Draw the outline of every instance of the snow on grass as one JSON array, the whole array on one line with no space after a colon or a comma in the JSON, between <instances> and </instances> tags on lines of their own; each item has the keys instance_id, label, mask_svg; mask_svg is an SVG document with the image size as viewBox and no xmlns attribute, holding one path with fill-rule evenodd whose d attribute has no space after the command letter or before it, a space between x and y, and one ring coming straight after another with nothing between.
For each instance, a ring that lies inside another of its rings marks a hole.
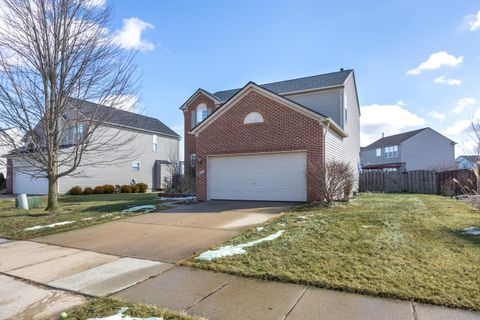
<instances>
[{"instance_id":1,"label":"snow on grass","mask_svg":"<svg viewBox=\"0 0 480 320\"><path fill-rule=\"evenodd\" d=\"M156 209L156 206L154 205L144 205L140 206L135 206L124 210L121 212L148 212Z\"/></svg>"},{"instance_id":2,"label":"snow on grass","mask_svg":"<svg viewBox=\"0 0 480 320\"><path fill-rule=\"evenodd\" d=\"M264 227L257 227L256 230L257 231L259 232L264 230Z\"/></svg>"},{"instance_id":3,"label":"snow on grass","mask_svg":"<svg viewBox=\"0 0 480 320\"><path fill-rule=\"evenodd\" d=\"M196 259L210 261L218 258L236 255L241 254L245 254L246 252L244 248L253 246L266 241L271 241L279 237L283 234L285 230L279 230L279 231L266 237L256 240L242 244L236 245L230 245L221 247L216 250L209 250L199 255Z\"/></svg>"},{"instance_id":4,"label":"snow on grass","mask_svg":"<svg viewBox=\"0 0 480 320\"><path fill-rule=\"evenodd\" d=\"M187 196L185 197L157 197L157 200L162 201L196 201L196 197L194 196Z\"/></svg>"},{"instance_id":5,"label":"snow on grass","mask_svg":"<svg viewBox=\"0 0 480 320\"><path fill-rule=\"evenodd\" d=\"M462 233L471 235L476 236L480 236L480 228L470 227L466 227L468 228L464 228Z\"/></svg>"},{"instance_id":6,"label":"snow on grass","mask_svg":"<svg viewBox=\"0 0 480 320\"><path fill-rule=\"evenodd\" d=\"M146 318L132 317L127 315L123 315L124 312L128 310L128 308L126 307L122 307L118 312L113 315L105 317L97 318L89 318L86 320L164 320L164 318L162 317L152 317Z\"/></svg>"},{"instance_id":7,"label":"snow on grass","mask_svg":"<svg viewBox=\"0 0 480 320\"><path fill-rule=\"evenodd\" d=\"M88 218L82 218L81 221L87 221L95 219L92 217L86 217Z\"/></svg>"},{"instance_id":8,"label":"snow on grass","mask_svg":"<svg viewBox=\"0 0 480 320\"><path fill-rule=\"evenodd\" d=\"M77 222L75 221L61 221L63 222L59 222L47 225L41 225L25 228L24 231L32 231L39 230L47 228L54 228L54 227L66 225L71 224Z\"/></svg>"}]
</instances>

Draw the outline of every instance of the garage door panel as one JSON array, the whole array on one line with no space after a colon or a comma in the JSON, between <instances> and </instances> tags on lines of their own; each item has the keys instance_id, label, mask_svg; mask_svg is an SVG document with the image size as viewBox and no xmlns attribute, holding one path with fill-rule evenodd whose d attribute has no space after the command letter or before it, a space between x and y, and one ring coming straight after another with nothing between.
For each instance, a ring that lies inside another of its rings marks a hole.
<instances>
[{"instance_id":1,"label":"garage door panel","mask_svg":"<svg viewBox=\"0 0 480 320\"><path fill-rule=\"evenodd\" d=\"M16 194L24 193L34 195L43 195L48 194L48 180L45 178L34 178L27 174L23 173L19 171L14 171L13 188L13 193Z\"/></svg>"},{"instance_id":2,"label":"garage door panel","mask_svg":"<svg viewBox=\"0 0 480 320\"><path fill-rule=\"evenodd\" d=\"M208 186L210 199L253 200L286 201L306 201L306 153L275 153L273 154L237 155L233 156L219 156L209 157L209 173Z\"/></svg>"}]
</instances>

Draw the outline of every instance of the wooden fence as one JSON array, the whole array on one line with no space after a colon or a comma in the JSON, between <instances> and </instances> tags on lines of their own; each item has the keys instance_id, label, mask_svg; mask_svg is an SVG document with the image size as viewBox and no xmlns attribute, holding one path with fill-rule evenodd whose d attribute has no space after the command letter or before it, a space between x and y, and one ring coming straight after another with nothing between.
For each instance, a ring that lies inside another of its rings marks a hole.
<instances>
[{"instance_id":1,"label":"wooden fence","mask_svg":"<svg viewBox=\"0 0 480 320\"><path fill-rule=\"evenodd\" d=\"M468 170L457 170L442 172L438 172L426 170L417 170L403 173L393 172L365 172L360 174L359 181L359 188L360 192L373 192L400 193L404 192L409 193L434 194L439 194L445 191L444 189L448 183L453 177L460 181L466 181L466 179L471 179L471 181L476 181L472 172ZM460 192L459 188L454 188L453 193L457 194Z\"/></svg>"}]
</instances>

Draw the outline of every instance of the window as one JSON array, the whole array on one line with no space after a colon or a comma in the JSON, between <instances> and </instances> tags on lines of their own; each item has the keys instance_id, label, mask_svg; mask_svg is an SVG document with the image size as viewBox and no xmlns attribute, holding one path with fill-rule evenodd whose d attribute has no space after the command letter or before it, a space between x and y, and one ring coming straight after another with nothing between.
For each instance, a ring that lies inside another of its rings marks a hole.
<instances>
[{"instance_id":1,"label":"window","mask_svg":"<svg viewBox=\"0 0 480 320\"><path fill-rule=\"evenodd\" d=\"M344 94L344 122L347 123L348 115L348 105L347 96L348 95Z\"/></svg>"},{"instance_id":2,"label":"window","mask_svg":"<svg viewBox=\"0 0 480 320\"><path fill-rule=\"evenodd\" d=\"M391 146L389 147L385 147L385 154L386 158L391 158L398 157L398 146Z\"/></svg>"},{"instance_id":3,"label":"window","mask_svg":"<svg viewBox=\"0 0 480 320\"><path fill-rule=\"evenodd\" d=\"M140 162L138 161L133 161L132 164L132 170L135 171L140 171Z\"/></svg>"},{"instance_id":4,"label":"window","mask_svg":"<svg viewBox=\"0 0 480 320\"><path fill-rule=\"evenodd\" d=\"M153 144L152 149L155 153L156 152L158 151L158 137L157 135L153 135Z\"/></svg>"},{"instance_id":5,"label":"window","mask_svg":"<svg viewBox=\"0 0 480 320\"><path fill-rule=\"evenodd\" d=\"M197 157L196 154L191 154L190 157L190 164L193 169L195 166Z\"/></svg>"},{"instance_id":6,"label":"window","mask_svg":"<svg viewBox=\"0 0 480 320\"><path fill-rule=\"evenodd\" d=\"M244 119L244 124L259 123L263 123L264 121L263 117L260 113L256 112L251 112L247 114Z\"/></svg>"},{"instance_id":7,"label":"window","mask_svg":"<svg viewBox=\"0 0 480 320\"><path fill-rule=\"evenodd\" d=\"M207 104L202 103L198 105L196 111L196 122L197 124L203 121L208 115L208 109L206 105Z\"/></svg>"},{"instance_id":8,"label":"window","mask_svg":"<svg viewBox=\"0 0 480 320\"><path fill-rule=\"evenodd\" d=\"M377 148L376 151L376 155L377 157L381 157L382 155L382 149L381 148Z\"/></svg>"}]
</instances>

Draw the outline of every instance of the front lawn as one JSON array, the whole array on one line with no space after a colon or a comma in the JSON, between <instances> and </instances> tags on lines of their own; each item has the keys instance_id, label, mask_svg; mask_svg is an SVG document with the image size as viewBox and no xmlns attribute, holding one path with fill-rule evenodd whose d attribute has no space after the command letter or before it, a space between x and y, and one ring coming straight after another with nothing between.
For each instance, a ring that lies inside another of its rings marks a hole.
<instances>
[{"instance_id":1,"label":"front lawn","mask_svg":"<svg viewBox=\"0 0 480 320\"><path fill-rule=\"evenodd\" d=\"M60 209L55 213L49 213L42 209L20 210L15 209L15 200L6 200L0 201L0 237L20 240L84 227L90 225L106 222L129 216L142 214L142 212L123 213L122 210L135 206L146 205L156 205L155 211L165 208L155 199L157 195L153 193L149 194L119 194L97 195L63 196L59 198ZM61 224L51 227L42 227L48 225L57 223ZM41 228L30 230L25 230L39 225Z\"/></svg>"},{"instance_id":2,"label":"front lawn","mask_svg":"<svg viewBox=\"0 0 480 320\"><path fill-rule=\"evenodd\" d=\"M202 268L246 276L295 283L386 297L413 300L427 303L480 310L480 237L463 233L463 228L480 226L480 211L464 203L439 196L404 194L362 194L348 204L327 208L302 207L274 221L265 224L263 229L252 228L225 244L239 244L265 237L281 230L286 230L279 238L246 248L247 253L203 262L192 257L187 264Z\"/></svg>"},{"instance_id":3,"label":"front lawn","mask_svg":"<svg viewBox=\"0 0 480 320\"><path fill-rule=\"evenodd\" d=\"M98 318L111 316L116 313L122 308L128 308L123 314L127 316L149 319L153 317L163 318L165 320L201 320L204 318L193 317L189 316L184 313L176 312L165 309L147 305L127 303L117 299L107 298L102 298L100 299L96 299L78 307L67 313L67 320L83 320L91 318Z\"/></svg>"}]
</instances>

